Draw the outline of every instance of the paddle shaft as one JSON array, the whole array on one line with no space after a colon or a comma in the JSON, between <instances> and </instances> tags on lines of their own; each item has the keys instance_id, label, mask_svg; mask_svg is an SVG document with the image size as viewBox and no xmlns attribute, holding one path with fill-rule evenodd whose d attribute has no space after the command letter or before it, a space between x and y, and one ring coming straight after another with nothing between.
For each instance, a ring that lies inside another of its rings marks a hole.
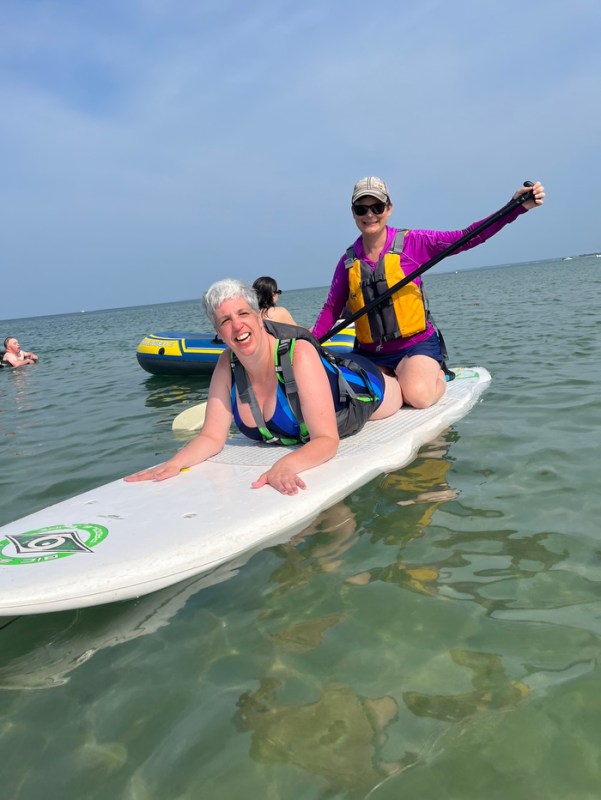
<instances>
[{"instance_id":1,"label":"paddle shaft","mask_svg":"<svg viewBox=\"0 0 601 800\"><path fill-rule=\"evenodd\" d=\"M451 255L484 230L525 202L533 197L533 192L525 192L517 198L513 198L504 206L454 243L388 289L381 295L343 321L334 326L331 330L319 338L319 342L323 343L355 321L364 314L368 313L416 278L448 256ZM533 182L527 181L523 185L527 187L533 186Z\"/></svg>"}]
</instances>

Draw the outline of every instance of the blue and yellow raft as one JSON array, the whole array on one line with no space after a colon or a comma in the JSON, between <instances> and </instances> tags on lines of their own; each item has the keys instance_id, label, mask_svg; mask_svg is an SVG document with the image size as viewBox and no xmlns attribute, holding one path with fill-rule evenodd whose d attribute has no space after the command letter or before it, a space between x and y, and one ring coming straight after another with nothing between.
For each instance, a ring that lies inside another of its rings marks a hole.
<instances>
[{"instance_id":1,"label":"blue and yellow raft","mask_svg":"<svg viewBox=\"0 0 601 800\"><path fill-rule=\"evenodd\" d=\"M143 369L152 374L159 375L208 375L212 372L225 346L221 341L217 340L214 334L204 333L162 332L147 335L138 345L136 354L138 362ZM339 353L349 352L353 347L355 336L354 325L342 330L331 339L324 343L325 346Z\"/></svg>"}]
</instances>

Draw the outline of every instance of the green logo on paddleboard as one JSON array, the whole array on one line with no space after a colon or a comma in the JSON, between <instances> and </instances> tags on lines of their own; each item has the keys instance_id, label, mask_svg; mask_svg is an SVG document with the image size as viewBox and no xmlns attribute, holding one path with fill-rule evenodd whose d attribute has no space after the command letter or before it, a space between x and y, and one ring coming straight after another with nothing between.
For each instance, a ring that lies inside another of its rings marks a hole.
<instances>
[{"instance_id":1,"label":"green logo on paddleboard","mask_svg":"<svg viewBox=\"0 0 601 800\"><path fill-rule=\"evenodd\" d=\"M18 565L38 563L54 560L77 554L88 554L93 552L93 548L103 540L108 534L108 529L102 526L87 524L76 524L68 526L57 525L17 534L9 535L4 538L0 539L0 565Z\"/></svg>"}]
</instances>

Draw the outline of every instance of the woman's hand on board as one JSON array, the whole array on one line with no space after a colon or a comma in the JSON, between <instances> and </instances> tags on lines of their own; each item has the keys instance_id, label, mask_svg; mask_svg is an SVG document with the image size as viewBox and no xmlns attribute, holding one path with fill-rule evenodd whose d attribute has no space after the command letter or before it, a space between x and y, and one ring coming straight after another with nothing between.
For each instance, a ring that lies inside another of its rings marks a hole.
<instances>
[{"instance_id":1,"label":"woman's hand on board","mask_svg":"<svg viewBox=\"0 0 601 800\"><path fill-rule=\"evenodd\" d=\"M150 481L160 481L174 477L183 470L178 466L169 462L165 463L127 476L123 479L127 482Z\"/></svg>"},{"instance_id":2,"label":"woman's hand on board","mask_svg":"<svg viewBox=\"0 0 601 800\"><path fill-rule=\"evenodd\" d=\"M251 485L253 489L257 489L267 485L271 486L282 494L289 495L297 494L299 489L306 489L306 485L300 477L286 465L282 465L278 462L266 472L261 475L258 480L253 482Z\"/></svg>"}]
</instances>

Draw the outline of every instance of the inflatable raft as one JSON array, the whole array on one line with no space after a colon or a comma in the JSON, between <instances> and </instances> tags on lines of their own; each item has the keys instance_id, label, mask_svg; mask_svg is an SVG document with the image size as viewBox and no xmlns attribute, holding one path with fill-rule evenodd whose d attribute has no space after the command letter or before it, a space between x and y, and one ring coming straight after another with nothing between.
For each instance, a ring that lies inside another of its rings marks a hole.
<instances>
[{"instance_id":1,"label":"inflatable raft","mask_svg":"<svg viewBox=\"0 0 601 800\"><path fill-rule=\"evenodd\" d=\"M137 360L141 367L149 373L157 375L208 375L212 372L225 345L212 334L201 333L161 332L147 335L137 347ZM352 349L355 337L354 325L342 330L330 340L324 345L340 353L348 352Z\"/></svg>"}]
</instances>

